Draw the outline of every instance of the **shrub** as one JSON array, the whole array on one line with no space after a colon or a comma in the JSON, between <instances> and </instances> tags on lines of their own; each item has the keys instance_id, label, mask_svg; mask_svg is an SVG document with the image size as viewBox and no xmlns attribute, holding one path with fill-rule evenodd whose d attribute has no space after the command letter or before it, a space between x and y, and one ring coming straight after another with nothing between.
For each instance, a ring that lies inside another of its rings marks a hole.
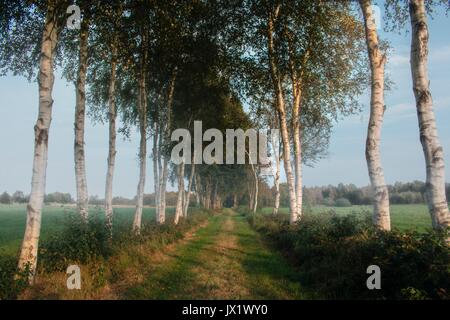
<instances>
[{"instance_id":1,"label":"shrub","mask_svg":"<svg viewBox=\"0 0 450 320\"><path fill-rule=\"evenodd\" d=\"M27 286L27 271L19 273L17 270L17 260L15 257L8 255L0 255L0 300L5 300L16 299L18 294Z\"/></svg>"},{"instance_id":2,"label":"shrub","mask_svg":"<svg viewBox=\"0 0 450 320\"><path fill-rule=\"evenodd\" d=\"M327 212L327 214L305 215L297 225L290 227L284 218L256 215L249 220L253 227L273 241L274 245L289 256L299 269L302 285L308 287L321 298L344 299L450 299L450 251L445 241L448 233L432 231L425 233L392 231L388 232L375 231L372 227L368 216L354 214L341 217ZM381 290L367 290L366 283L368 276L366 270L369 265L378 265L381 270Z\"/></svg>"},{"instance_id":3,"label":"shrub","mask_svg":"<svg viewBox=\"0 0 450 320\"><path fill-rule=\"evenodd\" d=\"M348 199L344 198L340 198L336 200L334 204L337 207L351 207L352 205L352 204Z\"/></svg>"},{"instance_id":4,"label":"shrub","mask_svg":"<svg viewBox=\"0 0 450 320\"><path fill-rule=\"evenodd\" d=\"M100 257L107 258L111 253L111 243L109 239L109 231L106 226L102 217L98 214L91 215L87 221L83 220L79 214L71 214L66 217L62 231L55 234L42 242L39 251L39 257L38 262L45 271L65 271L68 266L73 263L78 263L83 264Z\"/></svg>"}]
</instances>

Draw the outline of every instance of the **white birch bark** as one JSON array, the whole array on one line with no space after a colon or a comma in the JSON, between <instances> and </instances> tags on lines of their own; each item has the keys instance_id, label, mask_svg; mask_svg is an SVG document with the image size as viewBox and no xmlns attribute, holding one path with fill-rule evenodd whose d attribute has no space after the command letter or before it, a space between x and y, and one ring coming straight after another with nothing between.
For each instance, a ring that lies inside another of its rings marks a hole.
<instances>
[{"instance_id":1,"label":"white birch bark","mask_svg":"<svg viewBox=\"0 0 450 320\"><path fill-rule=\"evenodd\" d=\"M105 190L105 211L107 226L112 234L113 212L113 207L112 203L113 193L113 182L115 166L116 150L116 121L117 115L115 94L116 78L117 48L115 44L112 45L111 70L108 94L108 98L109 110L108 114L109 124L109 144Z\"/></svg>"},{"instance_id":2,"label":"white birch bark","mask_svg":"<svg viewBox=\"0 0 450 320\"><path fill-rule=\"evenodd\" d=\"M165 223L166 213L166 190L168 175L168 160L166 156L164 156L164 162L162 167L162 171L160 174L160 180L159 189L160 187L159 194L160 192L159 198L158 219L158 223L163 224Z\"/></svg>"},{"instance_id":3,"label":"white birch bark","mask_svg":"<svg viewBox=\"0 0 450 320\"><path fill-rule=\"evenodd\" d=\"M252 197L251 206L251 208L255 214L256 210L257 212L258 200L258 195L259 191L258 186L259 188L259 182L258 178L257 169L255 165L252 161L250 156L248 152L246 151L247 154L249 158L249 160L254 178L254 193Z\"/></svg>"},{"instance_id":4,"label":"white birch bark","mask_svg":"<svg viewBox=\"0 0 450 320\"><path fill-rule=\"evenodd\" d=\"M273 152L273 156L275 163L274 183L275 191L275 199L273 211L272 213L275 215L278 214L279 207L280 201L280 150L279 137L275 136L272 133L271 138L271 140Z\"/></svg>"},{"instance_id":5,"label":"white birch bark","mask_svg":"<svg viewBox=\"0 0 450 320\"><path fill-rule=\"evenodd\" d=\"M156 221L159 222L160 191L159 184L159 162L158 164L159 154L158 146L159 140L158 142L159 136L159 127L157 123L154 124L153 145L153 149L152 153L153 163L154 185L155 201L155 205Z\"/></svg>"},{"instance_id":6,"label":"white birch bark","mask_svg":"<svg viewBox=\"0 0 450 320\"><path fill-rule=\"evenodd\" d=\"M295 184L295 180L291 164L291 149L286 116L285 104L280 77L276 63L274 53L274 42L273 38L274 26L274 22L279 10L279 5L273 14L272 12L268 18L268 28L267 32L268 38L268 54L271 76L275 91L276 97L276 104L280 125L284 156L284 167L287 179L289 193L290 209L290 223L292 224L296 223L299 217L298 212L297 197Z\"/></svg>"},{"instance_id":7,"label":"white birch bark","mask_svg":"<svg viewBox=\"0 0 450 320\"><path fill-rule=\"evenodd\" d=\"M195 165L193 161L192 160L191 169L191 170L189 178L188 187L185 197L184 201L183 216L186 218L188 214L188 210L190 202L190 199L192 187L194 181L195 169ZM195 153L194 156L195 158Z\"/></svg>"},{"instance_id":8,"label":"white birch bark","mask_svg":"<svg viewBox=\"0 0 450 320\"><path fill-rule=\"evenodd\" d=\"M180 218L183 214L184 192L185 194L184 185L184 173L185 165L183 161L178 167L178 191L176 207L175 213L174 224L178 224Z\"/></svg>"},{"instance_id":9,"label":"white birch bark","mask_svg":"<svg viewBox=\"0 0 450 320\"><path fill-rule=\"evenodd\" d=\"M369 175L372 186L374 190L374 202L373 223L376 228L387 231L391 230L389 200L389 193L385 182L384 173L381 160L381 153L380 149L381 141L381 132L384 114L384 70L386 61L386 57L381 51L379 47L377 31L374 23L375 19L372 8L372 4L370 0L360 0L359 2L363 13L364 19L367 48L370 62L371 72L371 90L370 113L366 144L366 157Z\"/></svg>"},{"instance_id":10,"label":"white birch bark","mask_svg":"<svg viewBox=\"0 0 450 320\"><path fill-rule=\"evenodd\" d=\"M145 79L143 73L140 78L139 85L138 103L139 113L140 138L139 157L139 180L137 189L136 202L136 207L133 225L133 229L136 234L140 234L142 220L143 202L145 186L146 171L147 145L147 103L145 85Z\"/></svg>"},{"instance_id":11,"label":"white birch bark","mask_svg":"<svg viewBox=\"0 0 450 320\"><path fill-rule=\"evenodd\" d=\"M51 122L53 101L52 94L54 82L54 73L53 73L55 49L58 36L57 31L55 5L54 1L49 1L43 31L40 56L39 77L38 81L39 87L39 112L36 124L34 128L35 134L35 138L32 179L30 196L27 208L27 216L24 237L21 247L18 265L18 269L22 271L29 270L29 283L33 282L36 269L38 248L40 232L42 207L45 194L49 131Z\"/></svg>"},{"instance_id":12,"label":"white birch bark","mask_svg":"<svg viewBox=\"0 0 450 320\"><path fill-rule=\"evenodd\" d=\"M75 170L77 197L77 208L80 215L86 220L88 216L88 204L89 198L88 193L86 172L85 149L85 141L84 137L85 129L86 92L86 81L88 62L88 46L89 20L85 17L81 24L80 34L79 63L78 76L76 84L76 101L75 114L74 131L75 137L74 148Z\"/></svg>"},{"instance_id":13,"label":"white birch bark","mask_svg":"<svg viewBox=\"0 0 450 320\"><path fill-rule=\"evenodd\" d=\"M163 144L169 144L170 142L171 116L172 112L173 98L175 88L175 84L177 75L177 68L175 67L172 73L171 79L169 83L167 95L167 122L165 125L164 129L161 133L161 137L159 147L159 157L162 154L161 149ZM157 222L161 224L165 223L166 213L166 190L168 175L168 155L164 153L163 156L163 164L162 169L160 165L159 176L160 176L159 191L159 201L158 216Z\"/></svg>"},{"instance_id":14,"label":"white birch bark","mask_svg":"<svg viewBox=\"0 0 450 320\"><path fill-rule=\"evenodd\" d=\"M424 0L410 0L409 7L412 30L411 55L411 68L413 83L413 87L416 103L420 133L420 138L425 158L426 168L426 190L428 206L432 219L433 227L437 229L450 226L450 216L445 191L445 169L443 149L440 143L437 130L430 87L430 82L428 76L428 41L429 37L426 13Z\"/></svg>"}]
</instances>

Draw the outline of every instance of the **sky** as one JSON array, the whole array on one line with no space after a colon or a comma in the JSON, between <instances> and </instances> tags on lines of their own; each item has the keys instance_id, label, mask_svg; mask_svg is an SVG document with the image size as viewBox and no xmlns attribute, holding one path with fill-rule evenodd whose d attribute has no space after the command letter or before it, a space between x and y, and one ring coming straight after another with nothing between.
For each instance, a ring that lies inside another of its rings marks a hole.
<instances>
[{"instance_id":1,"label":"sky","mask_svg":"<svg viewBox=\"0 0 450 320\"><path fill-rule=\"evenodd\" d=\"M395 84L391 91L386 92L385 101L387 106L382 136L382 158L387 183L402 181L425 180L425 164L419 136L409 61L410 40L411 34L406 32L410 25L400 33L389 33L379 30L379 37L390 41L392 50L387 66L387 72ZM6 191L12 193L17 190L29 193L30 189L33 155L34 133L33 129L37 116L38 88L36 82L29 83L24 77L5 76L0 79L0 192ZM361 186L369 184L365 155L365 141L367 128L369 95L359 97L363 107L362 112L341 120L334 126L328 156L317 163L313 168L305 167L303 177L305 186L316 186L343 183L351 183ZM50 131L49 154L47 177L47 192L68 192L75 196L75 182L73 158L73 126L75 99L73 84L68 83L57 74L54 90L53 120ZM429 75L438 129L441 143L444 149L447 166L446 177L450 181L450 18L441 13L436 12L433 20L429 19ZM95 124L88 120L86 130L86 156L89 193L103 198L104 191L108 145L108 127L101 124ZM114 196L133 197L136 192L138 177L138 133L134 131L129 141L119 136L117 143L117 154L114 190ZM146 193L153 192L152 162L148 158Z\"/></svg>"}]
</instances>

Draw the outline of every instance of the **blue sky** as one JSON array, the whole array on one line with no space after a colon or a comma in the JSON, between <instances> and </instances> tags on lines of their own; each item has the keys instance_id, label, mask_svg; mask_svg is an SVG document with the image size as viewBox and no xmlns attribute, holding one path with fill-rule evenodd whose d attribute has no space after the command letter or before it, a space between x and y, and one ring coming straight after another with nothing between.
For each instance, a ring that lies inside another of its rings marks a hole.
<instances>
[{"instance_id":1,"label":"blue sky","mask_svg":"<svg viewBox=\"0 0 450 320\"><path fill-rule=\"evenodd\" d=\"M389 40L393 49L386 69L395 83L393 90L386 93L386 110L382 141L382 156L387 182L421 180L425 180L425 167L419 136L409 63L410 33L387 33L380 31L380 37ZM0 118L2 122L0 129L0 192L21 190L28 194L30 189L34 136L33 128L37 115L38 92L36 83L28 83L25 78L8 76L0 79ZM322 160L313 168L304 168L304 182L306 186L345 183L353 183L360 186L369 184L364 151L368 114L369 97L365 95L360 98L364 108L361 113L342 120L334 126L328 158ZM49 157L47 176L47 192L57 191L75 193L75 186L73 156L73 125L75 98L73 86L58 77L55 82L53 120L50 134ZM446 157L448 182L450 179L450 17L437 13L434 19L429 21L430 35L430 48L429 71L439 133ZM89 193L103 197L106 168L108 130L106 126L88 121L86 132L86 150ZM134 131L130 141L125 141L121 136L118 140L114 194L130 197L135 195L138 178L138 163L137 159L138 137ZM151 163L149 158L146 192L153 192L153 181Z\"/></svg>"}]
</instances>

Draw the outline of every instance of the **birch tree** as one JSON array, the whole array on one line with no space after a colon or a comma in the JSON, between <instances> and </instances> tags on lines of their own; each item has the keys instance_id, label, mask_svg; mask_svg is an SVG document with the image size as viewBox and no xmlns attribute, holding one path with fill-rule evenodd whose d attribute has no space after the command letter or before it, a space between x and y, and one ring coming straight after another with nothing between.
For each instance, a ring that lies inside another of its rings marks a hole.
<instances>
[{"instance_id":1,"label":"birch tree","mask_svg":"<svg viewBox=\"0 0 450 320\"><path fill-rule=\"evenodd\" d=\"M433 107L433 103L430 88L430 83L428 73L428 45L429 35L427 19L427 14L425 8L425 0L410 0L409 5L411 28L411 70L413 82L413 88L416 104L420 134L420 140L422 145L425 158L426 168L426 190L428 206L432 219L433 227L437 229L450 227L450 215L445 190L445 167L443 149L439 140Z\"/></svg>"},{"instance_id":2,"label":"birch tree","mask_svg":"<svg viewBox=\"0 0 450 320\"><path fill-rule=\"evenodd\" d=\"M388 26L392 29L401 29L409 19L411 27L411 42L410 61L414 95L416 102L420 139L424 155L426 168L426 198L434 229L447 228L450 224L450 215L445 190L445 168L443 148L439 139L433 107L428 70L428 41L430 36L428 27L427 14L432 14L436 8L448 7L448 1L442 0L411 0L407 1L393 0L387 0L385 4Z\"/></svg>"},{"instance_id":3,"label":"birch tree","mask_svg":"<svg viewBox=\"0 0 450 320\"><path fill-rule=\"evenodd\" d=\"M139 179L136 197L136 207L133 225L133 230L138 234L140 233L142 218L143 202L145 186L147 157L147 99L146 82L147 46L148 36L145 29L142 32L140 64L137 71L138 75L138 84L139 88L138 91L137 104L139 119L140 142L139 149Z\"/></svg>"},{"instance_id":4,"label":"birch tree","mask_svg":"<svg viewBox=\"0 0 450 320\"><path fill-rule=\"evenodd\" d=\"M366 158L369 171L369 175L374 192L374 203L373 222L376 227L381 230L390 230L389 192L385 182L381 158L380 146L381 142L381 132L385 107L384 102L384 70L386 62L386 55L380 48L372 5L370 0L360 0L359 3L362 10L364 19L367 49L370 62L371 74L371 87L370 116L366 144Z\"/></svg>"},{"instance_id":5,"label":"birch tree","mask_svg":"<svg viewBox=\"0 0 450 320\"><path fill-rule=\"evenodd\" d=\"M148 114L147 103L148 99L147 92L147 77L149 41L149 37L150 27L148 23L149 13L145 3L143 2L135 9L134 16L134 22L140 25L136 26L138 34L138 42L136 48L138 51L138 60L134 67L138 89L137 90L137 108L140 140L139 147L139 179L136 194L136 210L134 215L133 230L136 234L140 234L142 223L142 213L144 202L145 180L147 172L147 120Z\"/></svg>"},{"instance_id":6,"label":"birch tree","mask_svg":"<svg viewBox=\"0 0 450 320\"><path fill-rule=\"evenodd\" d=\"M86 82L88 63L88 54L90 19L90 10L86 7L84 7L84 14L79 35L79 51L78 74L75 86L76 86L76 101L75 110L74 133L74 152L75 172L77 196L77 209L81 216L86 220L88 216L88 203L89 199L86 172L85 145L86 96Z\"/></svg>"},{"instance_id":7,"label":"birch tree","mask_svg":"<svg viewBox=\"0 0 450 320\"><path fill-rule=\"evenodd\" d=\"M351 4L347 2L289 1L254 1L245 2L242 16L252 18L243 18L244 43L237 44L246 48L243 53L241 59L245 65L254 65L247 74L250 88L263 82L265 89L269 83L273 103L272 113L277 114L282 144L284 168L289 192L290 222L295 223L300 219L302 212L302 166L305 161L304 156L305 152L303 139L307 127L329 129L331 122L337 120L339 115L346 115L359 110L356 98L362 91L364 85L362 60L363 27L353 16ZM255 74L254 69L260 70Z\"/></svg>"},{"instance_id":8,"label":"birch tree","mask_svg":"<svg viewBox=\"0 0 450 320\"><path fill-rule=\"evenodd\" d=\"M112 37L108 37L108 42L111 54L110 57L110 77L108 87L108 122L109 126L108 137L108 148L107 169L105 187L105 213L108 227L112 233L113 215L113 207L112 203L113 193L113 185L115 166L116 152L116 125L117 117L116 94L116 86L119 48L120 46L118 34L121 27L120 22L123 10L123 9L120 5L117 7L113 7L107 15L109 24L113 29L113 33Z\"/></svg>"},{"instance_id":9,"label":"birch tree","mask_svg":"<svg viewBox=\"0 0 450 320\"><path fill-rule=\"evenodd\" d=\"M58 39L63 26L67 5L66 1L58 1L48 0L38 5L16 1L12 1L2 4L1 43L0 55L1 59L0 69L3 73L11 70L16 74L27 74L29 79L33 78L35 70L38 66L38 89L39 93L38 116L34 129L34 142L33 165L30 197L27 208L27 216L24 236L19 255L18 269L29 273L29 282L33 283L36 270L38 249L40 233L43 201L45 193L47 166L49 136L52 117L53 101L54 70ZM41 32L40 39L38 33L32 33L38 30Z\"/></svg>"},{"instance_id":10,"label":"birch tree","mask_svg":"<svg viewBox=\"0 0 450 320\"><path fill-rule=\"evenodd\" d=\"M91 58L88 76L89 89L87 97L90 118L94 121L98 121L108 126L108 147L107 166L105 184L105 201L104 205L107 228L112 232L113 214L113 186L116 154L117 120L121 109L128 107L129 100L123 95L122 85L129 83L130 63L126 61L126 52L125 48L129 45L128 34L124 29L123 20L124 5L120 3L112 4L102 4L96 7L95 26L95 32L92 32L90 50Z\"/></svg>"},{"instance_id":11,"label":"birch tree","mask_svg":"<svg viewBox=\"0 0 450 320\"><path fill-rule=\"evenodd\" d=\"M178 193L176 206L175 213L174 224L178 224L179 220L183 215L184 205L183 207L185 193L184 184L184 172L185 164L183 161L182 163L178 165L178 173L177 171L178 177Z\"/></svg>"}]
</instances>

